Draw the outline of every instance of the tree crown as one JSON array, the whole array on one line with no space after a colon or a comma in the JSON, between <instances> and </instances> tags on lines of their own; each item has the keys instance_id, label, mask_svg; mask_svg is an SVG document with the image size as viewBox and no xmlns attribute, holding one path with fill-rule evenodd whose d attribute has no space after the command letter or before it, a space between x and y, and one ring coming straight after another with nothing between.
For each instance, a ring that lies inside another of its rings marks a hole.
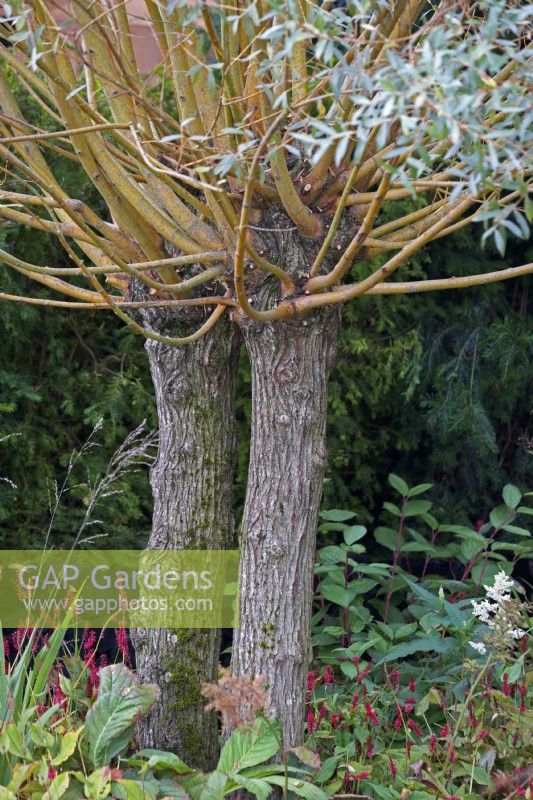
<instances>
[{"instance_id":1,"label":"tree crown","mask_svg":"<svg viewBox=\"0 0 533 800\"><path fill-rule=\"evenodd\" d=\"M12 17L0 45L4 70L0 77L0 152L8 179L0 192L0 216L47 231L59 237L74 266L41 267L0 251L2 263L72 299L3 298L88 308L110 308L136 331L170 344L188 343L210 330L228 310L261 321L291 318L366 294L389 294L462 287L501 280L533 271L531 264L479 275L419 281L388 281L423 245L475 221L483 222L485 233L503 253L507 234L528 238L531 112L527 26L531 5L501 0L428 3L423 0L351 0L345 4L307 0L231 0L227 3L146 0L146 7L163 56L157 75L143 76L137 67L126 4L94 0L72 0L73 21L58 25L44 0L32 0ZM108 213L101 215L64 191L46 160L48 151L79 162L104 199ZM159 333L130 309L168 306L193 315L198 329L180 338ZM12 88L13 82L34 96L50 119L50 130L37 129L23 118ZM383 222L382 212L401 199L413 197L413 210ZM298 243L298 269L285 254L282 233ZM363 277L358 264L370 261L372 270ZM256 290L268 278L269 296ZM268 233L278 236L278 247L270 247Z\"/></svg>"}]
</instances>

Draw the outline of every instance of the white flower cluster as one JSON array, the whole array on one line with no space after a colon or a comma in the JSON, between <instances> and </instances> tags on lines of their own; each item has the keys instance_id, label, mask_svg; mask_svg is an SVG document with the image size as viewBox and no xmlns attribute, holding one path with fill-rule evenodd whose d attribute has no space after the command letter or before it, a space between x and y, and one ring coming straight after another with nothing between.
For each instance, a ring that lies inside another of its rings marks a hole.
<instances>
[{"instance_id":1,"label":"white flower cluster","mask_svg":"<svg viewBox=\"0 0 533 800\"><path fill-rule=\"evenodd\" d=\"M509 645L520 639L525 635L525 631L515 626L511 618L511 611L512 601L511 592L513 585L513 580L502 571L495 575L494 586L484 586L487 598L478 602L472 600L473 614L478 620L491 628L492 633ZM475 642L469 641L470 646L481 654L485 654L487 648L483 642Z\"/></svg>"}]
</instances>

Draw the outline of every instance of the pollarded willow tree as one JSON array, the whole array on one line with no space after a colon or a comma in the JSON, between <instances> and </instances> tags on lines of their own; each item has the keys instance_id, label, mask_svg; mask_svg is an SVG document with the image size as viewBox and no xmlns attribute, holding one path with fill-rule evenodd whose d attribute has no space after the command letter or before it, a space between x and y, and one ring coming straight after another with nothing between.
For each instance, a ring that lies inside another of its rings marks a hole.
<instances>
[{"instance_id":1,"label":"pollarded willow tree","mask_svg":"<svg viewBox=\"0 0 533 800\"><path fill-rule=\"evenodd\" d=\"M15 253L0 252L1 263L50 289L48 298L0 296L4 299L91 311L108 309L146 338L160 421L160 450L152 475L154 517L150 548L222 548L232 544L231 485L235 445L234 380L237 352L243 340L251 361L253 410L248 484L241 534L241 619L233 647L233 672L268 676L271 712L283 722L286 745L298 744L303 731L305 675L308 663L315 535L325 464L325 435L328 373L334 358L342 304L356 297L466 288L532 273L532 264L477 275L402 281L410 257L426 245L478 220L502 251L508 234L527 238L528 136L531 120L526 3L495 0L472 2L409 0L237 0L201 2L146 0L147 11L162 51L162 70L155 76L138 74L126 3L109 0L72 0L73 22L57 26L48 0L28 0L0 48L4 69L0 79L0 153L5 174L0 194L0 216L55 234L70 257L70 266L43 266L20 261ZM199 764L209 764L217 747L215 721L203 715L199 683L216 675L219 632L137 631L136 648L140 676L160 683L163 700L140 731L144 745L173 749ZM51 151L82 165L109 209L104 217L63 191L46 162ZM47 131L23 119L12 86L31 94L51 120ZM411 198L411 212L395 201Z\"/></svg>"}]
</instances>

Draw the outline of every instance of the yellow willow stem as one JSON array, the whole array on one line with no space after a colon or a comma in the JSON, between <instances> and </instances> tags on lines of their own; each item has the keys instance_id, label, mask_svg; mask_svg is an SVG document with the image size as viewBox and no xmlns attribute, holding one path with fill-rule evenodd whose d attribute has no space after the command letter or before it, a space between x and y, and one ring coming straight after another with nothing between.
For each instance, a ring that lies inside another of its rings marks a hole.
<instances>
[{"instance_id":1,"label":"yellow willow stem","mask_svg":"<svg viewBox=\"0 0 533 800\"><path fill-rule=\"evenodd\" d=\"M306 284L306 292L312 293L319 292L335 284L346 274L372 228L380 209L392 177L390 173L385 173L378 190L370 205L360 228L335 266L327 275L313 277Z\"/></svg>"},{"instance_id":2,"label":"yellow willow stem","mask_svg":"<svg viewBox=\"0 0 533 800\"><path fill-rule=\"evenodd\" d=\"M293 51L291 55L291 64L294 77L292 79L292 96L295 103L303 101L306 95L307 69L307 63L306 42L299 40L294 43L293 47Z\"/></svg>"},{"instance_id":3,"label":"yellow willow stem","mask_svg":"<svg viewBox=\"0 0 533 800\"><path fill-rule=\"evenodd\" d=\"M100 76L107 100L114 119L120 122L129 122L136 121L135 109L131 94L127 91L127 87L123 86L121 91L116 89L116 76L121 75L127 78L127 71L123 69L118 69L117 61L119 56L120 43L110 41L110 34L104 27L100 20L106 12L102 10L100 5L93 2L89 4L75 0L73 4L74 14L81 27L91 59L90 65L94 72ZM107 74L111 68L111 75ZM114 81L109 81L112 76Z\"/></svg>"},{"instance_id":4,"label":"yellow willow stem","mask_svg":"<svg viewBox=\"0 0 533 800\"><path fill-rule=\"evenodd\" d=\"M466 276L392 283L381 283L369 290L366 294L395 295L454 289L461 289L476 286L490 284L528 275L533 273L533 262L519 267L514 267L482 274Z\"/></svg>"},{"instance_id":5,"label":"yellow willow stem","mask_svg":"<svg viewBox=\"0 0 533 800\"><path fill-rule=\"evenodd\" d=\"M75 261L94 287L103 300L115 314L133 330L137 333L147 338L157 341L162 344L173 346L179 346L194 342L201 338L213 328L226 310L226 306L222 305L218 305L210 315L206 322L194 333L185 337L171 337L158 334L140 325L117 305L112 296L103 287L96 276L88 272L82 260L78 258L75 252L67 245L67 249L71 258Z\"/></svg>"},{"instance_id":6,"label":"yellow willow stem","mask_svg":"<svg viewBox=\"0 0 533 800\"><path fill-rule=\"evenodd\" d=\"M123 199L122 203L127 202L134 213L142 214L143 222L151 227L161 236L186 253L199 252L202 248L196 241L180 230L176 222L170 219L151 199L147 194L142 192L139 186L127 172L124 168L111 158L105 147L98 148L95 141L90 140L89 147L93 157L106 177Z\"/></svg>"},{"instance_id":7,"label":"yellow willow stem","mask_svg":"<svg viewBox=\"0 0 533 800\"><path fill-rule=\"evenodd\" d=\"M80 215L75 213L69 202L65 197L63 191L54 184L53 177L51 177L47 190L54 198L58 203L61 210L65 212L65 217L73 220L84 233L91 238L94 244L86 244L81 240L80 246L93 260L97 261L104 254L114 263L122 267L123 271L127 272L127 265L111 247L94 234ZM12 160L17 164L18 168L32 180L35 178L35 172L33 171L13 156L8 149L0 146L0 151L8 161ZM49 181L41 178L41 184L46 185ZM155 254L159 257L158 249L153 247ZM171 277L175 278L175 272Z\"/></svg>"},{"instance_id":8,"label":"yellow willow stem","mask_svg":"<svg viewBox=\"0 0 533 800\"><path fill-rule=\"evenodd\" d=\"M207 249L220 249L223 243L217 231L201 220L183 203L177 197L170 187L151 173L145 171L144 175L148 186L173 220L175 220L182 230L187 231L192 238Z\"/></svg>"},{"instance_id":9,"label":"yellow willow stem","mask_svg":"<svg viewBox=\"0 0 533 800\"><path fill-rule=\"evenodd\" d=\"M227 254L223 251L216 253L211 251L207 253L199 254L200 258L193 256L179 256L171 258L145 262L133 262L128 264L131 269L135 269L138 272L157 269L161 267L181 266L190 264L205 263L226 260ZM64 276L84 275L85 273L81 271L79 267L47 267L30 264L26 264L25 269L31 272L47 275ZM85 267L86 271L96 274L111 275L124 273L124 268L120 266L101 265L99 266ZM163 284L166 290L167 285Z\"/></svg>"},{"instance_id":10,"label":"yellow willow stem","mask_svg":"<svg viewBox=\"0 0 533 800\"><path fill-rule=\"evenodd\" d=\"M119 129L129 129L129 125L125 123L107 123L103 124L97 124L75 129L24 135L1 138L0 143L7 144L15 142L43 140L53 138L64 138L74 134L91 133L99 131Z\"/></svg>"},{"instance_id":11,"label":"yellow willow stem","mask_svg":"<svg viewBox=\"0 0 533 800\"><path fill-rule=\"evenodd\" d=\"M85 235L75 224L56 222L21 212L7 206L0 204L0 216L26 226L47 232L57 236L62 235L69 236L81 242L83 241L93 244L98 241L98 237Z\"/></svg>"},{"instance_id":12,"label":"yellow willow stem","mask_svg":"<svg viewBox=\"0 0 533 800\"><path fill-rule=\"evenodd\" d=\"M399 228L402 228L416 221L433 213L443 206L447 201L446 199L442 199L417 211L411 213L375 228L372 232L373 237L378 238L383 235L390 232L395 231Z\"/></svg>"},{"instance_id":13,"label":"yellow willow stem","mask_svg":"<svg viewBox=\"0 0 533 800\"><path fill-rule=\"evenodd\" d=\"M306 194L306 202L311 202L318 197L316 205L322 207L330 203L338 196L339 192L344 190L346 185L346 179L350 176L350 171L345 168L337 177L329 187L321 194L320 189L312 190L309 199ZM358 161L357 179L359 178L363 164L363 160L374 141L378 132L378 128L374 127L370 133L364 146L364 148ZM347 152L348 160L348 164L351 156Z\"/></svg>"},{"instance_id":14,"label":"yellow willow stem","mask_svg":"<svg viewBox=\"0 0 533 800\"><path fill-rule=\"evenodd\" d=\"M254 309L248 301L244 279L244 264L247 239L248 223L252 205L253 189L253 181L258 168L259 162L270 140L285 118L287 112L282 112L271 124L256 149L251 165L242 203L234 261L234 285L239 306L249 318L264 321L275 319L279 317L279 308L262 311ZM290 316L291 312L286 316Z\"/></svg>"},{"instance_id":15,"label":"yellow willow stem","mask_svg":"<svg viewBox=\"0 0 533 800\"><path fill-rule=\"evenodd\" d=\"M284 209L295 224L300 232L305 236L313 237L319 234L321 226L318 220L302 202L288 170L284 151L281 144L281 139L278 135L274 140L274 149L270 156L270 161L272 168L272 175Z\"/></svg>"},{"instance_id":16,"label":"yellow willow stem","mask_svg":"<svg viewBox=\"0 0 533 800\"><path fill-rule=\"evenodd\" d=\"M459 205L469 194L463 193L452 203L445 203L442 207L423 218L419 221L407 226L400 230L391 235L398 241L405 243L410 242L434 224L446 214ZM389 241L389 237L385 237L380 241Z\"/></svg>"},{"instance_id":17,"label":"yellow willow stem","mask_svg":"<svg viewBox=\"0 0 533 800\"><path fill-rule=\"evenodd\" d=\"M32 269L32 265L25 262L0 249L0 260L16 271L37 282L49 288L71 297L90 302L99 298L97 293L74 286L57 278L51 276L34 273Z\"/></svg>"},{"instance_id":18,"label":"yellow willow stem","mask_svg":"<svg viewBox=\"0 0 533 800\"><path fill-rule=\"evenodd\" d=\"M326 181L334 158L336 146L333 142L326 150L308 177L313 186L313 192L310 197L311 203ZM410 0L400 0L395 3L394 10L391 16L384 20L381 41L374 45L367 60L367 65L372 65L388 40L390 33ZM339 103L335 103L328 113L329 117L335 118L339 113L344 120L348 119L353 109L353 101L347 96L350 86L350 79L347 78L343 86Z\"/></svg>"},{"instance_id":19,"label":"yellow willow stem","mask_svg":"<svg viewBox=\"0 0 533 800\"><path fill-rule=\"evenodd\" d=\"M123 308L139 309L152 308L172 308L199 307L211 305L217 305L232 308L237 305L230 297L219 297L215 296L176 300L127 301L121 299L114 295L113 299L117 298L116 306ZM65 301L46 298L39 298L16 295L0 292L0 300L16 302L33 305L75 309L92 311L97 310L109 310L109 304L100 302L90 303L79 301Z\"/></svg>"},{"instance_id":20,"label":"yellow willow stem","mask_svg":"<svg viewBox=\"0 0 533 800\"><path fill-rule=\"evenodd\" d=\"M370 203L376 195L376 192L364 192L350 195L347 200L347 206L358 205L366 205ZM408 189L390 189L382 200L387 201L409 198L413 196L413 192ZM415 193L420 194L433 191L437 188L447 188L431 186L425 184L415 187L413 183Z\"/></svg>"},{"instance_id":21,"label":"yellow willow stem","mask_svg":"<svg viewBox=\"0 0 533 800\"><path fill-rule=\"evenodd\" d=\"M130 130L137 146L137 150L147 167L155 174L172 176L192 187L201 191L222 192L223 190L219 187L194 178L184 173L168 168L164 168L154 159L146 153L133 127Z\"/></svg>"},{"instance_id":22,"label":"yellow willow stem","mask_svg":"<svg viewBox=\"0 0 533 800\"><path fill-rule=\"evenodd\" d=\"M360 166L360 160L353 165L341 196L338 202L337 207L328 232L311 268L308 277L312 277L318 273L327 254L333 238L338 228L343 213L346 207L346 203L357 176Z\"/></svg>"},{"instance_id":23,"label":"yellow willow stem","mask_svg":"<svg viewBox=\"0 0 533 800\"><path fill-rule=\"evenodd\" d=\"M294 289L294 282L288 273L280 267L271 263L253 248L251 244L247 241L246 244L246 250L255 264L262 269L268 272L280 280L285 293L291 293Z\"/></svg>"},{"instance_id":24,"label":"yellow willow stem","mask_svg":"<svg viewBox=\"0 0 533 800\"><path fill-rule=\"evenodd\" d=\"M437 234L455 220L472 205L477 201L473 198L468 198L461 203L445 217L430 228L415 240L406 245L403 249L370 276L354 284L341 286L333 291L298 298L292 302L292 309L297 313L304 313L325 305L333 305L342 303L364 294L383 281L403 264L409 258L426 244L434 239ZM277 310L280 310L286 303L282 302Z\"/></svg>"},{"instance_id":25,"label":"yellow willow stem","mask_svg":"<svg viewBox=\"0 0 533 800\"><path fill-rule=\"evenodd\" d=\"M128 264L128 273L153 289L178 296L187 294L192 289L220 277L224 274L224 269L220 267L212 267L199 274L175 284L168 284L156 281L134 269ZM95 274L94 269L91 274Z\"/></svg>"}]
</instances>

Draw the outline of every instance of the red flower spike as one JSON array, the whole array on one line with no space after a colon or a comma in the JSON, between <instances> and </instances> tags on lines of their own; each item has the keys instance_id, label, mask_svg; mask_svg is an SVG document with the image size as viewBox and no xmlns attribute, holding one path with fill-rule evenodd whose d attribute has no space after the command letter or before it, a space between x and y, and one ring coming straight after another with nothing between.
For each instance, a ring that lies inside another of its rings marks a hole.
<instances>
[{"instance_id":1,"label":"red flower spike","mask_svg":"<svg viewBox=\"0 0 533 800\"><path fill-rule=\"evenodd\" d=\"M324 685L332 685L335 683L333 671L333 667L332 665L328 665L327 664L325 673L323 683L324 681Z\"/></svg>"},{"instance_id":2,"label":"red flower spike","mask_svg":"<svg viewBox=\"0 0 533 800\"><path fill-rule=\"evenodd\" d=\"M365 710L365 715L373 725L379 725L379 719L377 715L371 705L370 702L366 701L364 706Z\"/></svg>"},{"instance_id":3,"label":"red flower spike","mask_svg":"<svg viewBox=\"0 0 533 800\"><path fill-rule=\"evenodd\" d=\"M313 709L309 709L307 713L307 729L309 733L313 733L315 729L315 715Z\"/></svg>"}]
</instances>

